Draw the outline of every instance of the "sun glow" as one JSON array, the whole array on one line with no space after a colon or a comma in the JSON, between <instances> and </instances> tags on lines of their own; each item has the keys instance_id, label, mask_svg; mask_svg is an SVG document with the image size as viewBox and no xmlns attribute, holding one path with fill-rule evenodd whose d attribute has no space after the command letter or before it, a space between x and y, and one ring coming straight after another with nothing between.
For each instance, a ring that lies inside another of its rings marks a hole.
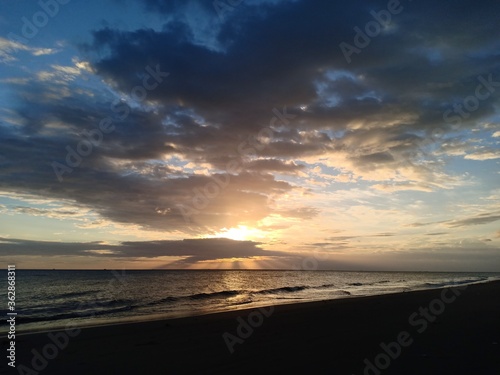
<instances>
[{"instance_id":1,"label":"sun glow","mask_svg":"<svg viewBox=\"0 0 500 375\"><path fill-rule=\"evenodd\" d=\"M224 227L220 232L215 235L215 237L221 237L239 241L243 241L257 238L262 236L262 231L244 226L240 225L237 227L233 227L228 229Z\"/></svg>"}]
</instances>

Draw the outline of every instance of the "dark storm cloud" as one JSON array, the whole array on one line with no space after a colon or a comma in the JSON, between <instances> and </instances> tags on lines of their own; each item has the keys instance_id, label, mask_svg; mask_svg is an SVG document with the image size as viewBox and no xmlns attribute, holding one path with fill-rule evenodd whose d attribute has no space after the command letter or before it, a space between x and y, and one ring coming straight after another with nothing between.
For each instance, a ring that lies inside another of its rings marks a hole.
<instances>
[{"instance_id":1,"label":"dark storm cloud","mask_svg":"<svg viewBox=\"0 0 500 375\"><path fill-rule=\"evenodd\" d=\"M182 101L184 106L195 109L213 123L221 123L225 127L244 129L255 128L256 122L265 120L264 114L275 106L307 104L319 100L314 83L318 81L328 86L326 93L337 93L342 97L340 106L331 110L336 119L348 119L354 110L359 118L374 116L393 102L408 110L418 110L420 118L419 127L436 126L442 123L443 104L473 93L478 75L498 71L498 64L493 53L488 53L498 42L495 36L495 11L499 11L497 2L489 1L478 4L470 1L408 4L403 1L404 11L392 20L398 29L388 34L377 36L352 64L347 64L338 46L343 41L352 42L354 25L362 27L370 20L369 10L380 10L386 8L386 2L342 4L308 1L254 6L242 4L232 21L224 24L218 35L223 50L214 52L202 45L194 45L188 27L168 29L163 31L143 30L127 33L106 29L95 32L94 48L107 48L111 53L93 64L99 73L114 80L125 90L129 90L136 84L134 80L136 71L151 62L161 63L162 68L176 73L170 84L154 92L154 96L164 103ZM350 71L353 78L363 74L363 80L342 77L337 80L326 79L324 75L328 69ZM477 116L492 112L492 102L478 108ZM314 125L317 114L311 113L310 118ZM378 101L368 98L369 93L378 97ZM469 27L466 33L462 26L465 22Z\"/></svg>"},{"instance_id":2,"label":"dark storm cloud","mask_svg":"<svg viewBox=\"0 0 500 375\"><path fill-rule=\"evenodd\" d=\"M87 250L111 250L112 246L106 245L99 241L95 242L79 243L75 242L69 243L50 241L38 241L22 239L6 238L0 238L0 244L1 254L5 256L28 256L32 255L41 256L78 255L86 255Z\"/></svg>"},{"instance_id":3,"label":"dark storm cloud","mask_svg":"<svg viewBox=\"0 0 500 375\"><path fill-rule=\"evenodd\" d=\"M182 129L177 136L179 146L187 155L195 143L211 156L201 158L218 166L227 148L241 134L253 134L269 124L271 109L286 106L296 118L273 135L272 141L261 151L261 156L295 158L339 152L348 154L353 166L361 172L386 167L397 168L418 157L422 146L441 139L430 137L433 129L449 130L453 124L443 121L443 113L473 93L478 84L478 76L500 78L499 64L493 51L497 45L495 15L500 6L491 0L480 4L469 1L435 3L430 1L415 3L400 2L404 10L392 19L394 30L377 36L349 65L338 47L341 42L353 43L355 26L363 27L371 19L370 10L380 11L387 7L386 1L377 4L360 2L348 5L315 1L263 3L256 6L242 2L215 34L221 48L215 50L200 42L194 42L192 30L186 25L166 26L163 31L139 30L132 32L104 29L95 32L93 45L87 46L88 50L107 50L107 54L92 63L99 74L113 80L125 91L137 84L136 74L145 64L158 64L164 69L175 73L170 82L151 93L163 105L189 109L211 126L187 126L184 135ZM459 121L466 125L493 113L497 92L490 99L483 101L475 111ZM154 1L147 4L163 11L182 13L187 10L180 4ZM360 129L332 140L323 131L341 131L357 121ZM310 134L298 134L298 130L319 130L322 138L310 140ZM434 179L438 165L421 175L421 179ZM362 139L370 136L374 142L358 147ZM470 26L466 31L462 26L464 22ZM206 3L200 2L202 8L206 9ZM307 105L305 112L298 108Z\"/></svg>"},{"instance_id":4,"label":"dark storm cloud","mask_svg":"<svg viewBox=\"0 0 500 375\"><path fill-rule=\"evenodd\" d=\"M65 161L65 145L75 145L78 138L73 139L67 138L59 143L41 136L15 138L12 134L4 133L5 137L0 138L0 156L9 156L0 160L0 164L6 177L0 180L2 190L20 193L41 194L45 197L62 200L72 200L92 208L104 217L117 222L140 225L146 228L166 231L181 230L188 232L210 231L242 221L250 222L260 219L274 211L267 206L267 194L280 194L292 189L291 185L282 181L276 181L272 175L263 173L243 173L237 176L218 174L211 176L170 173L168 167L163 167L141 161L135 164L117 164L107 156L106 146L87 157L80 166L64 176L64 181L60 183L56 179L51 163L55 160ZM179 210L178 205L192 206L197 195L204 191L210 186L216 186L219 192L206 208L193 218L191 225L186 224L185 218ZM111 140L108 143L114 143L113 155L127 154L127 145ZM128 160L135 158L142 160L143 154L130 152Z\"/></svg>"},{"instance_id":5,"label":"dark storm cloud","mask_svg":"<svg viewBox=\"0 0 500 375\"><path fill-rule=\"evenodd\" d=\"M110 103L95 103L82 96L46 100L47 91L35 84L30 95L25 102L26 106L19 110L19 116L26 125L18 128L0 125L0 164L4 177L0 182L1 190L43 195L49 198L74 201L92 208L104 217L117 222L140 225L147 229L171 231L179 230L191 233L214 231L224 226L230 227L240 222L254 222L273 212L267 203L267 194L280 194L294 188L289 183L277 180L267 172L278 168L289 171L301 168L292 163L258 163L237 175L222 174L206 175L194 175L156 160L173 153L186 154L187 160L205 162L204 154L208 159L216 159L218 154L215 149L226 153L219 165L224 166L231 153L242 161L243 155L238 155L237 144L228 147L228 140L223 138L218 146L214 145L215 140L196 138L196 143L186 145L185 138L196 125L185 124L186 135L178 138L169 127L163 128L159 115L136 108L122 121L110 108ZM74 152L82 140L89 140L88 134L98 128L99 121L109 115L113 120L114 131L103 135L102 141L70 172L63 174L63 182L58 182L52 166L55 161L67 166L68 147ZM182 205L190 208L197 196L215 182L219 192L209 205L188 223L178 207ZM212 156L198 150L206 141L215 148ZM30 114L36 107L38 116ZM45 102L45 106L36 106L41 101ZM58 128L52 128L54 123L60 124ZM178 142L174 149L171 142Z\"/></svg>"},{"instance_id":6,"label":"dark storm cloud","mask_svg":"<svg viewBox=\"0 0 500 375\"><path fill-rule=\"evenodd\" d=\"M63 255L70 256L132 258L155 258L167 256L188 257L190 262L194 263L201 260L221 260L235 257L242 258L248 258L262 256L286 256L281 252L264 250L258 247L259 243L250 241L238 241L222 238L200 239L191 239L171 241L151 241L123 242L117 245L111 245L100 242L79 242L75 243L43 241L33 241L21 239L0 238L0 251L2 255L9 256L58 256Z\"/></svg>"},{"instance_id":7,"label":"dark storm cloud","mask_svg":"<svg viewBox=\"0 0 500 375\"><path fill-rule=\"evenodd\" d=\"M122 247L118 252L119 256L134 257L155 257L167 255L191 257L191 260L229 259L235 257L248 258L258 256L284 256L281 252L263 250L257 247L258 243L250 241L238 241L220 238L213 239L188 239L181 241L166 241L144 242L124 242Z\"/></svg>"}]
</instances>

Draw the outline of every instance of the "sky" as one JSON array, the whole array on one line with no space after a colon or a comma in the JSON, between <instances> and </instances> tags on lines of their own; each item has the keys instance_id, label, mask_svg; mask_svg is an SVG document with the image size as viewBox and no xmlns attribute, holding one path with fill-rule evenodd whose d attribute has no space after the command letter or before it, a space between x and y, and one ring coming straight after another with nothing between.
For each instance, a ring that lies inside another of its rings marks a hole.
<instances>
[{"instance_id":1,"label":"sky","mask_svg":"<svg viewBox=\"0 0 500 375\"><path fill-rule=\"evenodd\" d=\"M0 20L0 262L22 268L88 269L239 268L437 271L500 271L500 3L496 0L397 1L173 0L46 1L4 0Z\"/></svg>"}]
</instances>

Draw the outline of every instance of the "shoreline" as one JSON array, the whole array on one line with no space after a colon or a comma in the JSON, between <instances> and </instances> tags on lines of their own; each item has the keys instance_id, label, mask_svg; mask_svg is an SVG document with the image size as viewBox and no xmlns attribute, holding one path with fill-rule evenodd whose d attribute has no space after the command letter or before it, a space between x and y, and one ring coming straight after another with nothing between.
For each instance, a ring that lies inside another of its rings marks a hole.
<instances>
[{"instance_id":1,"label":"shoreline","mask_svg":"<svg viewBox=\"0 0 500 375\"><path fill-rule=\"evenodd\" d=\"M385 369L367 370L369 374L377 374L374 370L379 370L381 374L486 374L499 373L500 367L500 280L457 287L432 289L359 297L276 305L265 308L252 308L170 319L86 327L73 337L68 330L67 343L58 336L61 348L53 359L46 359L46 367L39 373L58 374L68 373L77 374L130 374L159 372L172 374L273 373L300 369L307 373L362 374L368 363L384 366L382 344L397 343L402 331L409 335L402 343L413 342L406 347L400 344L401 353ZM16 342L17 364L32 368L34 350L42 356L39 365L43 364L43 353L53 355L47 347L54 344L55 331L19 335ZM426 319L418 313L420 308L440 313ZM419 314L411 321L413 314Z\"/></svg>"},{"instance_id":2,"label":"shoreline","mask_svg":"<svg viewBox=\"0 0 500 375\"><path fill-rule=\"evenodd\" d=\"M485 280L462 284L451 284L447 286L428 288L415 289L406 291L398 291L366 295L346 295L335 298L311 300L300 302L295 301L291 302L281 302L273 304L261 303L249 307L241 305L243 307L235 307L231 309L225 308L221 308L211 312L207 312L197 311L189 313L177 313L169 314L161 313L142 316L128 317L114 319L98 318L87 318L90 322L78 322L75 326L84 329L120 325L139 324L157 321L163 321L176 319L189 318L200 316L237 312L241 313L248 310L249 311L261 308L275 307L285 305L298 305L323 302L335 301L345 299L353 299L394 295L418 292L437 290L465 286L470 286L480 284L486 284L500 281L500 279ZM31 330L27 330L22 327L17 326L17 335L21 336L33 334L37 334L53 332L64 330L66 326L72 322L69 318L66 323L46 328L35 328ZM8 331L0 333L0 340L6 339ZM91 320L99 320L103 323L92 323Z\"/></svg>"},{"instance_id":3,"label":"shoreline","mask_svg":"<svg viewBox=\"0 0 500 375\"><path fill-rule=\"evenodd\" d=\"M485 284L500 281L500 280L487 280L477 281L465 284L459 284L440 287L415 289L406 291L398 291L366 295L347 295L336 298L311 300L300 302L295 301L291 302L281 302L274 304L261 303L250 307L240 305L243 307L235 307L231 309L223 308L210 312L199 312L170 314L161 313L142 316L118 318L112 320L104 318L87 318L90 322L79 322L74 326L83 329L120 325L139 324L157 321L162 321L186 318L216 314L223 314L225 313L250 311L255 309L273 307L284 305L298 305L323 302L335 301L345 299L353 299L410 293L426 291L439 290L448 288L459 287L465 285L469 286L479 284ZM35 328L31 330L27 330L22 327L17 326L17 335L20 336L53 332L64 330L66 326L73 321L68 319L66 323L45 328ZM8 331L0 333L0 340L6 339ZM91 323L94 319L103 321L101 323Z\"/></svg>"}]
</instances>

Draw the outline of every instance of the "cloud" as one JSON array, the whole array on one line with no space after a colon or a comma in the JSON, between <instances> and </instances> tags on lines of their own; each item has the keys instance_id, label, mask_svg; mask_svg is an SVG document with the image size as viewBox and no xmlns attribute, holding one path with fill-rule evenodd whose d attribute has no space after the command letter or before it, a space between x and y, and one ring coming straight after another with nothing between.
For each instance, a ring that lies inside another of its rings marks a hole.
<instances>
[{"instance_id":1,"label":"cloud","mask_svg":"<svg viewBox=\"0 0 500 375\"><path fill-rule=\"evenodd\" d=\"M434 223L424 223L416 222L414 223L413 223L405 225L407 227L420 227L430 225Z\"/></svg>"},{"instance_id":2,"label":"cloud","mask_svg":"<svg viewBox=\"0 0 500 375\"><path fill-rule=\"evenodd\" d=\"M277 210L278 214L283 217L288 218L294 218L298 219L305 220L311 219L318 215L320 211L319 209L306 207L303 207L294 209Z\"/></svg>"},{"instance_id":3,"label":"cloud","mask_svg":"<svg viewBox=\"0 0 500 375\"><path fill-rule=\"evenodd\" d=\"M308 105L307 112L302 113L304 127L324 128L327 122L330 127L344 128L348 124L362 123L369 126L395 126L403 130L417 124L423 129L442 124L442 112L438 109L441 103L457 95L468 94L471 86L463 86L457 82L473 74L465 59L434 65L418 47L435 45L438 51L439 38L448 37L447 54L457 56L464 50L476 50L493 42L492 36L484 29L479 29L474 36L477 46L466 36L456 37L455 19L443 21L443 6L433 4L433 17L441 22L432 31L424 30L414 21L424 14L428 17L428 4L422 4L401 15L400 22L405 22L405 29L395 34L381 37L373 42L378 45L364 52L357 65L347 65L337 46L352 34L352 26L360 22L358 7L345 7L340 12L337 5L312 1L281 5L262 4L258 7L242 5L239 13L218 32L218 39L224 50L217 52L194 42L190 26L164 29L161 33L148 30L125 33L109 29L103 29L95 33L93 49L108 47L110 54L93 64L99 73L113 80L125 90L130 90L135 83L132 79L134 70L145 65L146 59L157 61L165 70L178 72L169 85L154 93L155 97L165 103L177 103L180 99L185 107L193 108L209 122L222 124L224 129L252 129L265 112L274 107ZM333 93L341 97L339 105L328 108L324 104L325 98L318 95L317 85L324 85L323 96ZM474 7L468 7L467 12L472 19L489 17ZM452 83L430 91L428 84L441 81ZM336 76L334 67L348 71L348 76ZM474 70L480 72L487 62L485 57ZM493 111L488 103L477 114ZM252 60L243 58L247 50L252 50ZM425 107L420 99L424 93L429 96ZM397 61L400 74L395 74L392 64ZM392 48L378 48L383 41ZM168 8L173 11L179 5L172 3ZM210 74L205 74L210 67L218 67ZM125 66L118 64L125 59L130 63ZM253 64L251 61L265 61L267 64ZM194 61L205 61L201 64L188 63ZM405 120L398 122L396 116ZM413 90L405 90L409 85ZM403 48L410 45L415 48Z\"/></svg>"},{"instance_id":4,"label":"cloud","mask_svg":"<svg viewBox=\"0 0 500 375\"><path fill-rule=\"evenodd\" d=\"M4 177L0 183L3 191L40 195L40 191L45 191L44 196L51 199L73 201L84 207L92 208L103 217L116 222L142 225L146 229L179 230L189 233L203 233L237 225L243 222L255 222L274 211L268 204L268 196L278 196L294 188L292 184L278 180L265 170L282 168L288 172L301 168L291 163L267 162L250 163L249 172L243 171L239 174L215 173L206 176L191 174L174 165L170 166L161 161L165 156L179 154L170 144L175 141L184 141L164 132L162 123L157 115L137 109L123 121L115 121L116 129L111 135L105 135L100 146L93 149L78 168L64 176L63 184L57 181L52 165L54 161L65 164L69 148L75 150L80 142L85 139L84 133L96 128L101 118L114 115L108 103L92 103L91 98L74 94L67 98L35 100L39 96L44 97L46 90L38 86L30 92L34 99L29 108L18 112L26 125L16 129L0 126L0 141L2 154L7 156L2 162ZM187 224L180 206L198 211L197 199L207 193L209 197L207 207L191 217L191 225ZM193 154L191 160L197 160L197 145L192 145ZM21 181L30 182L20 189ZM30 137L19 136L19 130ZM203 137L195 142L203 143Z\"/></svg>"},{"instance_id":5,"label":"cloud","mask_svg":"<svg viewBox=\"0 0 500 375\"><path fill-rule=\"evenodd\" d=\"M306 168L304 165L298 165L293 162L284 162L280 160L274 159L257 159L246 164L244 169L255 171L267 172L290 173L295 173Z\"/></svg>"},{"instance_id":6,"label":"cloud","mask_svg":"<svg viewBox=\"0 0 500 375\"><path fill-rule=\"evenodd\" d=\"M67 84L75 79L81 74L83 70L75 66L70 66L52 65L51 70L41 71L37 72L36 78L39 82L50 81L54 83L63 84Z\"/></svg>"},{"instance_id":7,"label":"cloud","mask_svg":"<svg viewBox=\"0 0 500 375\"><path fill-rule=\"evenodd\" d=\"M336 236L325 238L326 241L330 241L334 243L338 242L339 241L343 242L344 241L348 241L354 239L364 238L379 237L391 237L396 236L396 233L376 233L374 234L361 235L341 236Z\"/></svg>"},{"instance_id":8,"label":"cloud","mask_svg":"<svg viewBox=\"0 0 500 375\"><path fill-rule=\"evenodd\" d=\"M149 258L172 257L184 257L189 258L189 262L193 263L204 260L218 260L235 258L248 258L262 256L289 256L281 252L265 250L258 247L259 243L248 241L238 241L222 238L196 239L190 239L175 241L155 241L125 242L115 245L106 244L102 242L73 242L34 241L22 239L0 238L0 248L3 256L28 256L32 255L53 256L81 256L86 257L91 256L121 258Z\"/></svg>"},{"instance_id":9,"label":"cloud","mask_svg":"<svg viewBox=\"0 0 500 375\"><path fill-rule=\"evenodd\" d=\"M28 52L34 56L38 56L49 55L59 52L59 49L48 48L44 48L30 47L18 42L12 41L2 37L0 37L0 63L11 63L18 60L15 55L20 51Z\"/></svg>"},{"instance_id":10,"label":"cloud","mask_svg":"<svg viewBox=\"0 0 500 375\"><path fill-rule=\"evenodd\" d=\"M25 214L35 216L41 216L60 219L65 218L78 216L82 213L75 210L57 209L43 209L31 207L15 206L10 211L21 214Z\"/></svg>"},{"instance_id":11,"label":"cloud","mask_svg":"<svg viewBox=\"0 0 500 375\"><path fill-rule=\"evenodd\" d=\"M466 155L464 158L466 159L482 161L487 160L499 159L500 157L500 150L484 150L475 153Z\"/></svg>"},{"instance_id":12,"label":"cloud","mask_svg":"<svg viewBox=\"0 0 500 375\"><path fill-rule=\"evenodd\" d=\"M487 224L500 220L500 215L493 213L483 213L485 214L480 214L474 217L458 220L448 221L445 225L453 228L458 227Z\"/></svg>"},{"instance_id":13,"label":"cloud","mask_svg":"<svg viewBox=\"0 0 500 375\"><path fill-rule=\"evenodd\" d=\"M400 191L406 191L411 190L427 192L432 192L433 190L432 186L424 184L412 183L392 183L390 184L378 184L372 185L372 188L379 190L391 192Z\"/></svg>"},{"instance_id":14,"label":"cloud","mask_svg":"<svg viewBox=\"0 0 500 375\"><path fill-rule=\"evenodd\" d=\"M287 2L244 2L222 23L210 2L144 1L146 10L180 16L187 7L192 10L179 17L165 17L164 27L157 30L147 27L126 31L109 26L92 31L90 43L78 46L85 60L73 60L73 65L55 64L27 76L28 81L5 81L12 93L16 123L0 124L0 165L2 169L1 190L42 195L50 199L64 199L93 210L105 220L159 230L200 235L239 225L254 225L273 215L291 219L314 220L323 208L319 204L283 210L289 194L310 189L308 181L316 182L328 175L333 176L327 183L370 181L374 189L386 191L415 191L428 192L460 186L463 176L448 172L439 152L475 160L496 159L496 149L465 149L462 144L436 151L436 144L449 142L456 130L443 120L443 113L458 101L474 93L479 75L500 76L500 67L493 52L498 44L495 31L497 2L488 0L479 5L459 0L454 17L447 17L450 5L428 1L405 5L405 10L392 21L398 31L380 35L349 65L338 47L341 42L352 42L354 26L364 26L370 11L382 9L367 0L347 5L316 0ZM75 150L101 120L110 117L115 128L59 184L51 164L55 161L66 165L69 149ZM143 84L146 66L171 74L140 103L132 98L131 91ZM461 125L466 131L496 112L494 99L484 101ZM34 54L50 53L1 39L7 59L22 51ZM90 90L78 80L86 73L100 85ZM325 167L318 172L308 167L318 163ZM464 22L476 26L466 30L460 27ZM230 163L238 167L236 172L228 171ZM217 24L204 38L203 31Z\"/></svg>"}]
</instances>

